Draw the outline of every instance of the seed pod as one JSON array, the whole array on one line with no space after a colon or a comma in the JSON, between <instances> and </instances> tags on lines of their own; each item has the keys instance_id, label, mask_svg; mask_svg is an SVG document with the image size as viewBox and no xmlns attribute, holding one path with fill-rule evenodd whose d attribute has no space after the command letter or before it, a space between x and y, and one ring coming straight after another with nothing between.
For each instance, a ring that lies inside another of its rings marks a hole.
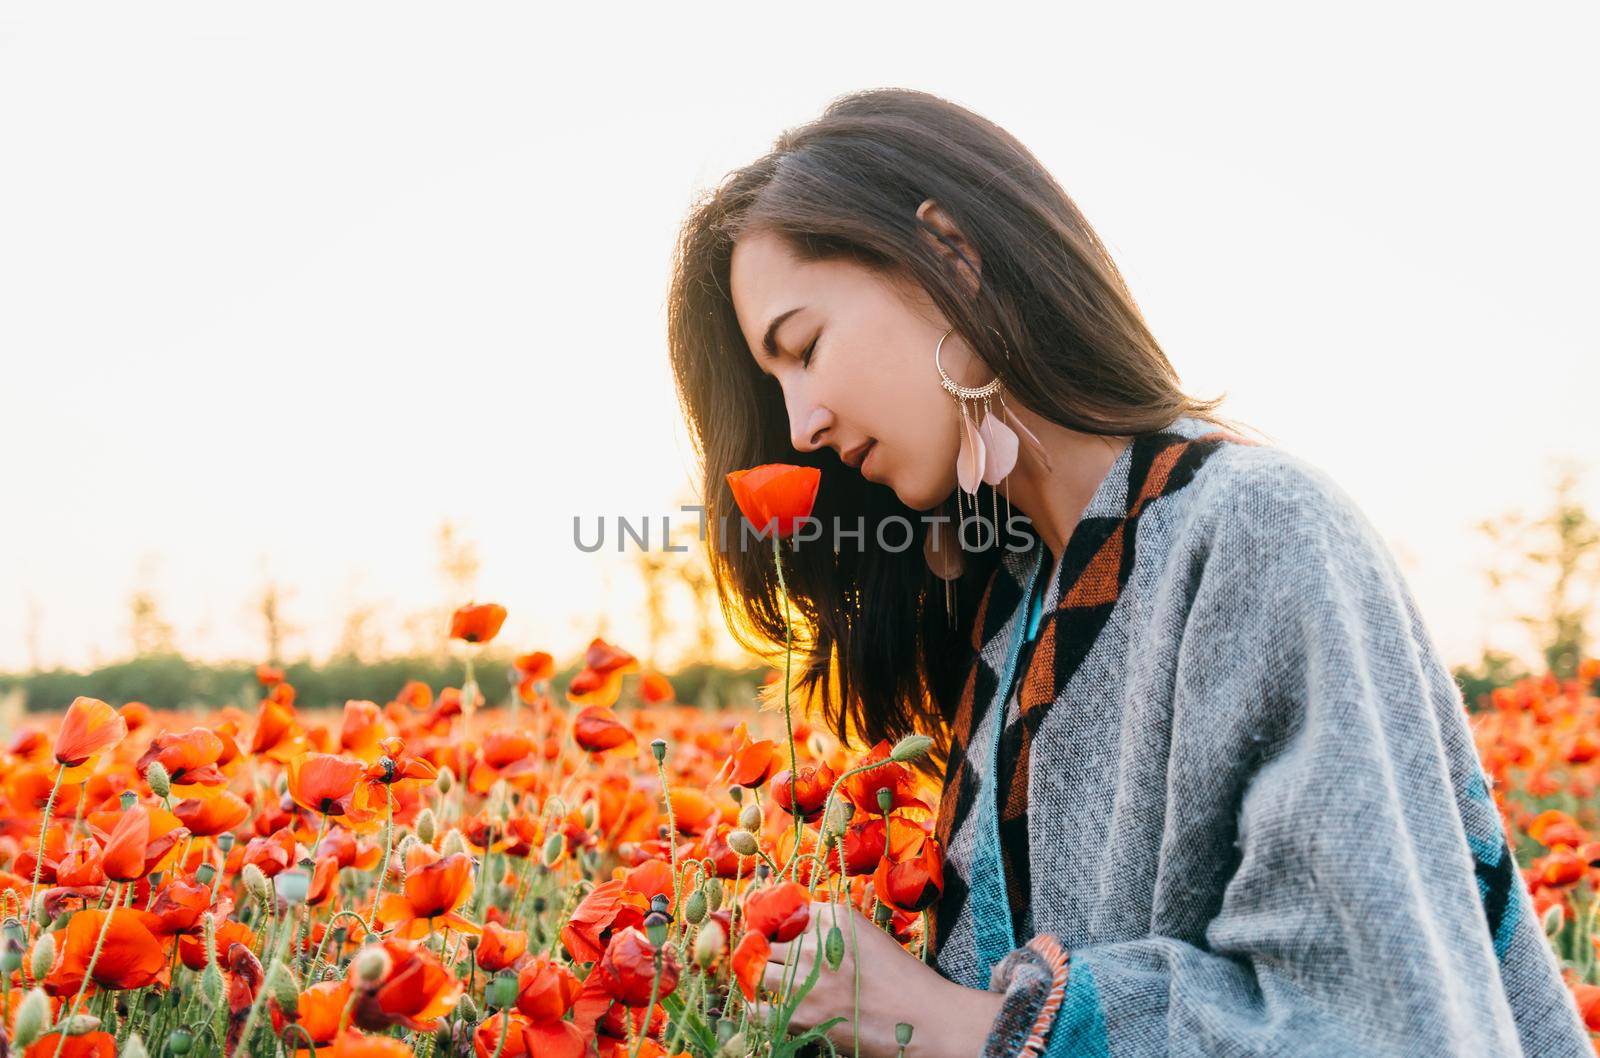
<instances>
[{"instance_id":1,"label":"seed pod","mask_svg":"<svg viewBox=\"0 0 1600 1058\"><path fill-rule=\"evenodd\" d=\"M742 807L739 816L739 827L746 831L755 832L761 828L763 817L760 807L752 803Z\"/></svg>"},{"instance_id":2,"label":"seed pod","mask_svg":"<svg viewBox=\"0 0 1600 1058\"><path fill-rule=\"evenodd\" d=\"M703 921L707 913L707 900L703 889L697 889L688 896L685 902L683 912L684 918L691 924L698 924Z\"/></svg>"},{"instance_id":3,"label":"seed pod","mask_svg":"<svg viewBox=\"0 0 1600 1058\"><path fill-rule=\"evenodd\" d=\"M891 811L893 804L893 794L891 789L887 787L880 787L877 791L876 797L881 813L886 815Z\"/></svg>"},{"instance_id":4,"label":"seed pod","mask_svg":"<svg viewBox=\"0 0 1600 1058\"><path fill-rule=\"evenodd\" d=\"M896 1040L900 1047L905 1047L909 1045L912 1039L914 1026L909 1023L902 1022L896 1024L895 1028Z\"/></svg>"},{"instance_id":5,"label":"seed pod","mask_svg":"<svg viewBox=\"0 0 1600 1058\"><path fill-rule=\"evenodd\" d=\"M650 745L652 754L657 763L663 763L666 757L667 743L664 739L659 738L652 740Z\"/></svg>"},{"instance_id":6,"label":"seed pod","mask_svg":"<svg viewBox=\"0 0 1600 1058\"><path fill-rule=\"evenodd\" d=\"M288 905L297 905L303 903L307 898L311 881L310 873L301 867L283 871L274 876L273 883L276 892Z\"/></svg>"},{"instance_id":7,"label":"seed pod","mask_svg":"<svg viewBox=\"0 0 1600 1058\"><path fill-rule=\"evenodd\" d=\"M168 1049L175 1055L185 1055L192 1049L193 1041L193 1035L187 1028L176 1028L168 1037Z\"/></svg>"},{"instance_id":8,"label":"seed pod","mask_svg":"<svg viewBox=\"0 0 1600 1058\"><path fill-rule=\"evenodd\" d=\"M754 834L746 830L735 830L730 832L727 838L727 843L730 849L740 856L752 856L758 851L759 845Z\"/></svg>"},{"instance_id":9,"label":"seed pod","mask_svg":"<svg viewBox=\"0 0 1600 1058\"><path fill-rule=\"evenodd\" d=\"M437 819L431 808L420 811L415 821L415 830L417 838L425 844L432 844L437 832Z\"/></svg>"},{"instance_id":10,"label":"seed pod","mask_svg":"<svg viewBox=\"0 0 1600 1058\"><path fill-rule=\"evenodd\" d=\"M55 961L56 955L56 942L55 935L51 933L45 933L40 936L34 945L31 957L30 968L32 975L36 980L44 978L49 972Z\"/></svg>"},{"instance_id":11,"label":"seed pod","mask_svg":"<svg viewBox=\"0 0 1600 1058\"><path fill-rule=\"evenodd\" d=\"M41 988L33 988L25 997L18 1008L12 1041L20 1051L25 1049L39 1038L50 1020L51 1010L49 998Z\"/></svg>"},{"instance_id":12,"label":"seed pod","mask_svg":"<svg viewBox=\"0 0 1600 1058\"><path fill-rule=\"evenodd\" d=\"M154 795L159 798L166 799L171 795L169 771L158 761L150 763L145 775L146 781Z\"/></svg>"},{"instance_id":13,"label":"seed pod","mask_svg":"<svg viewBox=\"0 0 1600 1058\"><path fill-rule=\"evenodd\" d=\"M844 952L844 940L842 931L838 925L834 924L830 928L825 940L824 952L827 963L830 969L837 970L841 964Z\"/></svg>"},{"instance_id":14,"label":"seed pod","mask_svg":"<svg viewBox=\"0 0 1600 1058\"><path fill-rule=\"evenodd\" d=\"M749 1052L748 1044L743 1033L735 1033L726 1040L718 1049L718 1058L744 1058Z\"/></svg>"},{"instance_id":15,"label":"seed pod","mask_svg":"<svg viewBox=\"0 0 1600 1058\"><path fill-rule=\"evenodd\" d=\"M148 1058L148 1053L138 1033L134 1032L125 1040L119 1053L119 1058Z\"/></svg>"},{"instance_id":16,"label":"seed pod","mask_svg":"<svg viewBox=\"0 0 1600 1058\"><path fill-rule=\"evenodd\" d=\"M508 972L502 972L485 988L485 1002L490 1009L503 1010L515 1004L518 995L517 976Z\"/></svg>"}]
</instances>

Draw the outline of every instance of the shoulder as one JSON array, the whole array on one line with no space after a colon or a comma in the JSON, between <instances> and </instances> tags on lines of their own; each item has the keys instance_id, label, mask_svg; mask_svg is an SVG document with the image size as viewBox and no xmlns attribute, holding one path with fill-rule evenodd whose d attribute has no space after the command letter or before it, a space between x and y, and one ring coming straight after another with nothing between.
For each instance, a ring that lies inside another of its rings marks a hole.
<instances>
[{"instance_id":1,"label":"shoulder","mask_svg":"<svg viewBox=\"0 0 1600 1058\"><path fill-rule=\"evenodd\" d=\"M1319 555L1337 558L1363 558L1393 566L1393 557L1377 529L1346 488L1321 467L1291 451L1275 445L1223 441L1195 476L1189 532L1209 550L1222 547L1240 558L1290 571L1297 561Z\"/></svg>"}]
</instances>

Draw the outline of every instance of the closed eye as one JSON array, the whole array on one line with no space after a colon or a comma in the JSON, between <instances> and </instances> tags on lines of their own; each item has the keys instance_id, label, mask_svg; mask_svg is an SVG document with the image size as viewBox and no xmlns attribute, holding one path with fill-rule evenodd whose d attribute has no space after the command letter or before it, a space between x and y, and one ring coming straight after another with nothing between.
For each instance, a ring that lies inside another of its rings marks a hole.
<instances>
[{"instance_id":1,"label":"closed eye","mask_svg":"<svg viewBox=\"0 0 1600 1058\"><path fill-rule=\"evenodd\" d=\"M801 362L804 367L809 367L812 361L820 334L818 338L813 340L800 357Z\"/></svg>"}]
</instances>

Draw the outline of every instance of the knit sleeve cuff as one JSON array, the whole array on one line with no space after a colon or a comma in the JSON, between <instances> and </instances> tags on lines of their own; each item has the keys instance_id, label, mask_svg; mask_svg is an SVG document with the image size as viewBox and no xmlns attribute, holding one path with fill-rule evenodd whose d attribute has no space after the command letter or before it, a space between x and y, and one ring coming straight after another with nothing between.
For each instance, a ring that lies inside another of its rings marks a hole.
<instances>
[{"instance_id":1,"label":"knit sleeve cuff","mask_svg":"<svg viewBox=\"0 0 1600 1058\"><path fill-rule=\"evenodd\" d=\"M1065 992L1069 965L1068 954L1051 934L1040 934L1023 946L1007 954L992 970L989 990L1004 993L1002 1004L985 1042L982 1058L1039 1058Z\"/></svg>"}]
</instances>

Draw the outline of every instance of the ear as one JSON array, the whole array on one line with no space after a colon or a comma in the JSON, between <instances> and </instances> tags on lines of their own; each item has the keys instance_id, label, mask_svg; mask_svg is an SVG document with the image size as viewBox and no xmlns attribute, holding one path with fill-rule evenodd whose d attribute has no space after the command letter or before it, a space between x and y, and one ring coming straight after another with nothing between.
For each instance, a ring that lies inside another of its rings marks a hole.
<instances>
[{"instance_id":1,"label":"ear","mask_svg":"<svg viewBox=\"0 0 1600 1058\"><path fill-rule=\"evenodd\" d=\"M981 259L977 252L944 210L930 197L917 207L916 216L925 229L922 234L932 242L947 258L952 268L963 274L971 295L976 297L981 269Z\"/></svg>"}]
</instances>

